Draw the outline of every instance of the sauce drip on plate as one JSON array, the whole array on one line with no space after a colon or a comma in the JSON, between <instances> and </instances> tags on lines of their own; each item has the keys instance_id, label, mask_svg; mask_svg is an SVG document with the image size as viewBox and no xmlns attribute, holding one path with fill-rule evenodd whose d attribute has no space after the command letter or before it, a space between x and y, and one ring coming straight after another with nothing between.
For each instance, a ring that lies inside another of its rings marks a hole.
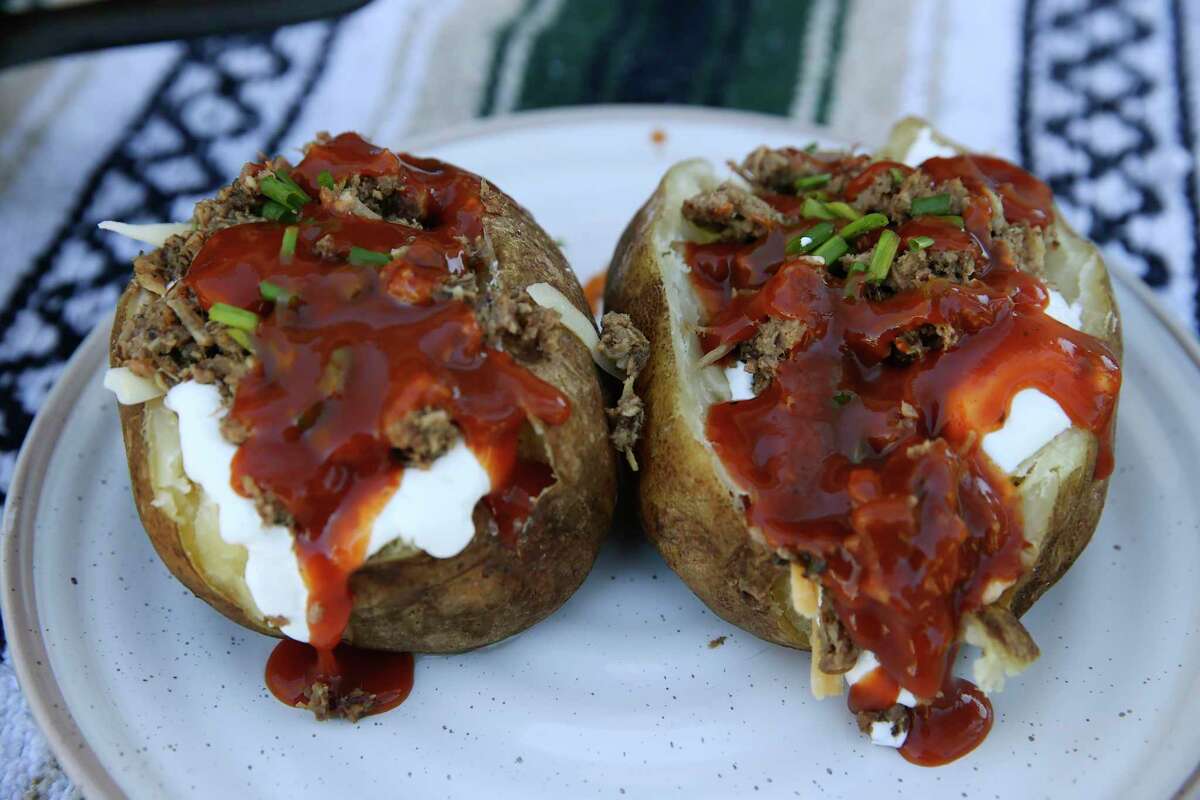
<instances>
[{"instance_id":1,"label":"sauce drip on plate","mask_svg":"<svg viewBox=\"0 0 1200 800\"><path fill-rule=\"evenodd\" d=\"M932 159L921 167L936 183L959 177L969 192L962 229L949 218L914 217L895 229L903 249L916 237L932 249L967 251L978 265L973 278L961 284L937 277L889 296L867 295L853 278L845 279L816 259L787 256L787 243L822 220L775 227L753 243L687 243L682 250L707 317L699 335L705 352L723 352L750 338L767 319L800 323L797 342L768 385L753 399L712 405L706 421L707 436L734 480L744 491L747 518L773 548L795 553L821 584L853 641L879 658L875 703L869 685L851 692L854 710L883 710L892 704L901 686L920 700L904 757L926 765L960 757L981 741L991 724L990 706L980 692L950 674L963 615L982 606L990 586L1011 584L1023 574L1026 544L1015 485L980 449L982 436L1003 426L1013 396L1031 387L1056 400L1074 424L1097 435L1096 478L1110 473L1113 412L1121 377L1116 357L1105 344L1044 314L1050 295L1041 280L1017 269L1005 243L991 238L989 189L1001 196L1007 220L1044 228L1054 219L1049 188L1018 168L994 158ZM913 331L947 324L958 333L953 345L908 362L893 356ZM852 198L887 170L913 171L905 166L883 161L869 166L851 162L841 198ZM883 231L875 229L852 242L857 252L869 251ZM767 195L776 209L787 204Z\"/></svg>"},{"instance_id":2,"label":"sauce drip on plate","mask_svg":"<svg viewBox=\"0 0 1200 800\"><path fill-rule=\"evenodd\" d=\"M312 147L290 176L313 200L298 210L293 252L283 246L287 222L254 222L217 231L198 253L185 279L206 309L218 302L250 310L260 317L251 339L258 365L239 382L230 416L248 432L235 455L232 484L241 493L270 492L294 523L296 552L309 593L307 624L319 671L350 689L354 676L373 675L346 646L334 651L350 619L353 602L349 577L365 560L373 521L403 477L403 454L396 451L386 432L414 412L432 409L446 412L491 478L486 503L505 543L512 544L537 495L554 480L550 467L518 458L518 440L529 416L560 425L570 414L567 398L502 352L488 347L472 306L441 289L450 278L466 279L472 266L471 248L484 236L479 177L437 161L397 155L348 133ZM397 180L400 207L421 226L356 215L329 201L340 192L327 186L356 176ZM274 666L297 663L297 645L284 643L287 653L271 661ZM261 287L264 281L283 293L271 302ZM268 680L273 687L289 685L282 672ZM380 656L380 665L406 663ZM291 689L276 691L286 701Z\"/></svg>"}]
</instances>

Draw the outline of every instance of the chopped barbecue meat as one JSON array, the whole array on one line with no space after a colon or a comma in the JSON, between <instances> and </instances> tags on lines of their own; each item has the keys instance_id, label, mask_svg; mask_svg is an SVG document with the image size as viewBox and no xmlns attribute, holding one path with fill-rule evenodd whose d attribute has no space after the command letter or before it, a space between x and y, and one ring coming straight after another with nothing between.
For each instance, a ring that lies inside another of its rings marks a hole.
<instances>
[{"instance_id":1,"label":"chopped barbecue meat","mask_svg":"<svg viewBox=\"0 0 1200 800\"><path fill-rule=\"evenodd\" d=\"M845 185L847 178L869 163L869 157L837 151L821 151L809 152L792 148L775 149L760 145L739 164L730 164L736 173L757 189L778 193L794 194L796 190L795 183L798 178L820 174L829 173L831 177L821 188L833 194L840 193Z\"/></svg>"},{"instance_id":2,"label":"chopped barbecue meat","mask_svg":"<svg viewBox=\"0 0 1200 800\"><path fill-rule=\"evenodd\" d=\"M638 469L634 449L645 419L644 403L634 390L635 381L649 357L649 346L647 338L635 327L628 315L610 311L603 318L599 348L601 353L612 361L625 376L620 397L614 407L606 410L610 423L610 438L615 448L625 456L632 469Z\"/></svg>"},{"instance_id":3,"label":"chopped barbecue meat","mask_svg":"<svg viewBox=\"0 0 1200 800\"><path fill-rule=\"evenodd\" d=\"M356 688L344 696L337 695L329 684L323 681L318 681L313 683L305 693L305 707L312 712L317 720L324 721L329 719L344 718L351 722L356 722L369 713L376 703L376 696Z\"/></svg>"},{"instance_id":4,"label":"chopped barbecue meat","mask_svg":"<svg viewBox=\"0 0 1200 800\"><path fill-rule=\"evenodd\" d=\"M703 192L684 201L682 212L684 217L699 227L716 233L723 239L735 241L747 241L763 236L775 225L782 221L781 215L764 201L753 194L726 182L715 189Z\"/></svg>"},{"instance_id":5,"label":"chopped barbecue meat","mask_svg":"<svg viewBox=\"0 0 1200 800\"><path fill-rule=\"evenodd\" d=\"M1046 249L1046 242L1042 230L1022 223L1005 226L994 238L1006 246L1017 268L1025 272L1041 276L1044 272Z\"/></svg>"},{"instance_id":6,"label":"chopped barbecue meat","mask_svg":"<svg viewBox=\"0 0 1200 800\"><path fill-rule=\"evenodd\" d=\"M892 358L899 363L912 363L921 359L929 353L949 349L957 342L959 335L953 326L945 323L935 324L926 323L914 330L907 331L896 338L892 344Z\"/></svg>"},{"instance_id":7,"label":"chopped barbecue meat","mask_svg":"<svg viewBox=\"0 0 1200 800\"><path fill-rule=\"evenodd\" d=\"M895 704L883 711L864 711L856 713L856 721L861 732L867 735L871 734L873 724L877 722L883 722L890 724L890 734L894 737L898 738L906 735L910 728L911 722L911 713L908 708L900 704Z\"/></svg>"},{"instance_id":8,"label":"chopped barbecue meat","mask_svg":"<svg viewBox=\"0 0 1200 800\"><path fill-rule=\"evenodd\" d=\"M458 438L459 432L446 410L430 407L426 407L408 413L386 425L386 434L392 446L406 463L422 467L429 465L452 447Z\"/></svg>"},{"instance_id":9,"label":"chopped barbecue meat","mask_svg":"<svg viewBox=\"0 0 1200 800\"><path fill-rule=\"evenodd\" d=\"M440 299L451 299L461 301L473 306L477 302L479 293L478 279L475 273L468 269L458 273L452 273L447 279L435 292L435 298Z\"/></svg>"},{"instance_id":10,"label":"chopped barbecue meat","mask_svg":"<svg viewBox=\"0 0 1200 800\"><path fill-rule=\"evenodd\" d=\"M774 378L781 363L785 361L790 352L803 340L807 332L807 327L801 321L770 319L760 325L753 337L739 345L737 358L744 363L753 376L752 388L755 394L761 393Z\"/></svg>"},{"instance_id":11,"label":"chopped barbecue meat","mask_svg":"<svg viewBox=\"0 0 1200 800\"><path fill-rule=\"evenodd\" d=\"M649 356L649 344L645 335L633 325L631 318L625 313L609 312L602 318L602 329L599 345L600 352L611 360L624 375L635 377L643 368Z\"/></svg>"},{"instance_id":12,"label":"chopped barbecue meat","mask_svg":"<svg viewBox=\"0 0 1200 800\"><path fill-rule=\"evenodd\" d=\"M884 283L887 288L894 291L901 291L916 287L936 277L945 278L957 283L965 283L973 277L976 266L974 257L967 251L942 250L931 247L917 250L906 250L895 259Z\"/></svg>"},{"instance_id":13,"label":"chopped barbecue meat","mask_svg":"<svg viewBox=\"0 0 1200 800\"><path fill-rule=\"evenodd\" d=\"M500 349L511 349L528 355L538 352L546 338L545 333L553 328L558 322L558 314L533 302L523 289L512 289L506 292L495 292L478 307L477 315L491 345Z\"/></svg>"},{"instance_id":14,"label":"chopped barbecue meat","mask_svg":"<svg viewBox=\"0 0 1200 800\"><path fill-rule=\"evenodd\" d=\"M243 475L241 481L242 493L253 501L260 517L266 525L277 526L293 527L294 519L283 504L281 500L269 491L261 489L249 475Z\"/></svg>"}]
</instances>

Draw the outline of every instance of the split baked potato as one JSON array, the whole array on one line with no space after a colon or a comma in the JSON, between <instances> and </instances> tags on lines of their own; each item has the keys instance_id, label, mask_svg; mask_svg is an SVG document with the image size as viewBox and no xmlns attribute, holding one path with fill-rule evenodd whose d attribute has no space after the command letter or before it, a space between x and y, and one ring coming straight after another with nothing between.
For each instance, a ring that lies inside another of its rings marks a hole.
<instances>
[{"instance_id":1,"label":"split baked potato","mask_svg":"<svg viewBox=\"0 0 1200 800\"><path fill-rule=\"evenodd\" d=\"M951 156L966 152L913 118L898 123L885 146L873 158L853 156L855 167L843 176L831 153L828 171L817 149L758 149L724 178L705 160L692 160L673 165L625 230L611 261L604 307L628 314L650 340L650 355L635 387L645 402L646 424L637 448L639 508L644 529L667 563L718 616L770 642L808 650L818 625L838 625L821 612L821 560L782 546L749 521L750 492L735 478L705 428L713 408L742 398L719 362L731 358L702 344L717 324L696 287L688 246L749 247L768 240L780 226L827 221L833 230L880 208L861 191L862 202L842 203L845 180L883 160L902 163L879 171L880 203L896 205L898 193L912 189L909 175L926 156ZM983 646L985 658L976 663L976 680L990 690L1035 659L1038 650L1016 619L1066 572L1085 548L1099 520L1107 487L1107 470L1096 466L1108 436L1071 424L1007 472L1024 525L1020 577L992 587L961 622L956 638ZM1100 252L1056 214L1037 240L1036 275L1061 296L1076 317L1071 326L1094 338L1116 378L1106 374L1110 413L1115 414L1121 343L1119 315ZM881 258L869 247L838 247L826 261L810 258L820 241L797 236L776 252L776 262L795 255L819 272L839 264L833 283L873 300L902 291L852 285L870 273L875 260L898 263L895 246ZM825 673L826 652L813 657L813 690L819 696L841 692L841 676ZM945 188L925 183L927 207L955 202L953 196L929 198ZM783 346L804 349L814 323L810 321ZM933 209L953 226L964 227L959 206ZM724 262L731 271L761 269L749 258ZM905 237L912 252L929 246L928 236ZM1000 224L1005 223L998 190L988 192ZM755 374L755 395L769 385L769 378ZM954 342L914 345L951 351ZM906 198L899 218L916 217ZM834 406L854 397L833 395ZM845 674L851 659L833 671ZM822 635L820 648L833 646ZM934 280L946 279L935 267Z\"/></svg>"},{"instance_id":2,"label":"split baked potato","mask_svg":"<svg viewBox=\"0 0 1200 800\"><path fill-rule=\"evenodd\" d=\"M276 618L259 608L246 580L247 552L235 532L223 530L213 498L185 472L178 415L165 405L163 395L183 380L220 384L231 368L241 383L221 386L225 411L236 405L239 387L259 370L265 344L221 323L189 287L189 269L215 237L239 226L276 226L287 248L286 222L300 227L300 247L321 252L321 242L306 241L310 214L321 214L334 232L343 223L412 226L411 243L381 254L356 248L360 263L341 240L318 255L348 273L344 261L388 276L391 295L436 308L466 303L478 324L463 329L483 339L483 358L506 354L517 367L562 395L570 414L552 425L529 412L518 434L517 460L548 467L553 481L531 497L510 541L497 533L497 522L482 499L471 512L475 532L461 551L436 557L399 537L368 557L348 576L352 606L341 639L371 649L441 653L465 651L504 639L543 619L568 599L588 573L611 520L615 491L615 455L609 444L602 391L588 347L525 294L531 283L548 285L592 323L583 292L556 245L525 210L491 183L437 162L406 158L402 169L379 178L378 160L389 153L341 137L315 144L329 169L308 173L281 160L251 165L215 199L200 203L192 220L168 238L153 230L162 246L135 261L134 277L120 299L110 342L111 384L122 400L119 407L134 499L149 538L170 571L194 593L230 619L256 631L277 636L291 620ZM437 275L427 287L430 259L411 249L439 241L454 272ZM291 509L256 493L261 515L270 524L296 525ZM366 161L362 169L341 169L327 150L342 141ZM408 473L426 466L395 440L389 456ZM457 188L419 182L441 170L457 174ZM463 435L439 409L430 411L450 438ZM482 230L457 231L463 213L474 215ZM274 300L295 312L296 304L276 290ZM287 207L293 187L309 196ZM258 314L271 314L265 287ZM285 558L293 548L290 539L281 550ZM233 431L234 443L248 433Z\"/></svg>"}]
</instances>

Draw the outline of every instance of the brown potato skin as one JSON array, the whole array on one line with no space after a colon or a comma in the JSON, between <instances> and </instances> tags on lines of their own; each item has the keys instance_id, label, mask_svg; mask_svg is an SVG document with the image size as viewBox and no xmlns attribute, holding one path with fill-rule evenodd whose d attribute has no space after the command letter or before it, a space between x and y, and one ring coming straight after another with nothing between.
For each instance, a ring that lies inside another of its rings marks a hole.
<instances>
[{"instance_id":1,"label":"brown potato skin","mask_svg":"<svg viewBox=\"0 0 1200 800\"><path fill-rule=\"evenodd\" d=\"M666 292L660 273L657 252L649 236L651 223L662 211L665 187L662 183L631 221L617 245L606 280L605 309L627 313L650 340L651 355L637 383L637 391L645 401L646 421L636 452L641 469L636 478L642 527L667 563L713 612L725 620L773 643L809 650L808 622L792 612L787 586L789 567L753 534L746 523L740 501L714 471L714 455L695 439L683 420L685 413L676 390L680 372L671 338ZM1090 541L1103 509L1108 480L1093 479L1097 446L1093 440L1086 463L1067 477L1056 499L1048 531L1035 564L998 602L1020 616L1067 571ZM1121 345L1119 325L1104 340L1119 356Z\"/></svg>"},{"instance_id":2,"label":"brown potato skin","mask_svg":"<svg viewBox=\"0 0 1200 800\"><path fill-rule=\"evenodd\" d=\"M355 645L382 650L439 653L460 652L490 644L524 630L552 613L570 597L587 575L611 523L616 490L616 458L608 442L602 391L588 349L562 326L554 326L543 341L543 352L532 360L513 354L523 366L561 391L570 399L571 415L561 426L544 426L534 421L558 480L540 496L515 548L505 547L489 529L488 515L476 509L476 535L465 550L453 558L439 559L423 554L399 559L377 554L350 577L355 606L343 640ZM501 290L542 281L552 284L590 318L583 291L556 245L521 206L485 181L482 192L485 211L484 226L497 256L496 282ZM236 623L278 637L278 630L254 622L245 612L207 584L182 547L178 527L152 503L142 405L119 406L134 498L147 534L168 569L195 594ZM131 282L118 307L112 342L121 326L127 304L140 289Z\"/></svg>"},{"instance_id":3,"label":"brown potato skin","mask_svg":"<svg viewBox=\"0 0 1200 800\"><path fill-rule=\"evenodd\" d=\"M675 386L679 380L679 368L671 342L666 293L657 268L657 254L647 230L664 200L657 191L629 224L617 247L606 282L605 309L627 313L650 342L650 357L635 385L645 404L646 420L637 448L638 503L643 528L666 562L718 616L768 641L808 649L807 622L792 613L787 592L789 566L749 533L740 503L713 470L712 454L688 430Z\"/></svg>"}]
</instances>

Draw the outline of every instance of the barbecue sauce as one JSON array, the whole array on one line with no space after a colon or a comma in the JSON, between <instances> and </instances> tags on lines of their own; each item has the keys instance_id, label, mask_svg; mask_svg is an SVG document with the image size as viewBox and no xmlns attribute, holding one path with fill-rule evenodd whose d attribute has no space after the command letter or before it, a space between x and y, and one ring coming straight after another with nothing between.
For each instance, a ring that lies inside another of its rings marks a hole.
<instances>
[{"instance_id":1,"label":"barbecue sauce","mask_svg":"<svg viewBox=\"0 0 1200 800\"><path fill-rule=\"evenodd\" d=\"M913 218L896 228L902 249L919 236L934 250L965 251L978 264L974 278L960 285L939 277L886 297L863 289L817 259L787 256L786 243L821 220L777 227L753 243L688 243L681 248L707 316L699 333L703 350L723 352L750 338L767 319L799 322L797 340L768 386L753 399L712 405L706 421L707 436L728 471L744 492L747 518L773 548L804 556L806 563L820 565L817 577L855 644L876 654L881 666L850 693L851 709L881 711L894 704L901 686L919 698L903 757L922 765L944 764L975 748L992 726L991 705L974 686L950 674L963 615L980 607L990 585L1014 583L1023 573L1026 544L1015 487L981 450L981 438L1002 426L1015 393L1033 387L1057 401L1074 424L1095 434L1100 445L1094 474L1101 479L1112 471L1112 424L1120 373L1116 357L1105 344L1044 314L1050 295L1040 279L1018 270L1007 247L990 236L991 190L1003 200L1006 220L1045 228L1053 219L1052 198L1046 185L1009 163L983 156L928 160L921 168L936 184L958 177L969 192L962 226L936 216ZM958 335L952 346L907 363L893 356L906 334L931 325L951 325ZM851 163L840 199L852 199L885 171L912 169L889 161L866 166ZM881 230L852 241L852 253L871 249ZM762 197L780 211L786 204L775 194Z\"/></svg>"},{"instance_id":2,"label":"barbecue sauce","mask_svg":"<svg viewBox=\"0 0 1200 800\"><path fill-rule=\"evenodd\" d=\"M363 652L339 643L354 606L349 577L365 561L372 523L403 477L402 455L394 449L386 430L414 410L444 409L490 476L491 491L485 501L504 543L512 547L537 495L555 480L548 466L518 457L518 438L530 415L555 426L570 414L568 399L501 351L488 347L472 306L439 289L451 278L465 279L475 257L470 250L483 239L483 210L478 176L436 161L396 155L348 133L312 146L290 176L313 200L298 211L296 245L291 254L281 251L286 222L254 222L213 233L196 257L185 279L206 309L219 302L255 311L260 320L251 340L258 363L237 385L230 416L249 433L234 457L232 484L240 493L270 492L294 524L296 553L309 594L307 622L311 646L284 640L268 663L267 682L275 696L292 705L304 702L304 692L317 678L344 694L360 689L376 695L372 714L402 702L412 684L412 656ZM338 193L320 184L357 176L397 180L401 214L419 221L420 227L351 214L331 202ZM382 255L376 263L354 263L354 247ZM286 294L270 303L259 288L265 280Z\"/></svg>"}]
</instances>

